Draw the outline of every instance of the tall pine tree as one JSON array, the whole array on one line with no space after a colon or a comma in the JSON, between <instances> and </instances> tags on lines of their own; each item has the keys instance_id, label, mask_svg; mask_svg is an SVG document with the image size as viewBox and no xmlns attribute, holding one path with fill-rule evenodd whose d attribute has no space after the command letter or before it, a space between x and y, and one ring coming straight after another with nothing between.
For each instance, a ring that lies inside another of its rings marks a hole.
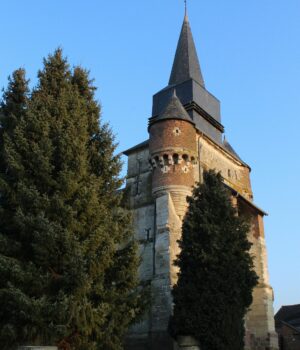
<instances>
[{"instance_id":1,"label":"tall pine tree","mask_svg":"<svg viewBox=\"0 0 300 350\"><path fill-rule=\"evenodd\" d=\"M14 177L9 172L8 164L10 155L13 151L10 146L12 142L15 129L21 119L25 115L28 105L28 92L29 94L28 82L25 77L25 71L22 69L17 69L9 79L8 88L4 91L2 100L0 104L0 273L1 277L0 282L0 308L1 318L6 320L15 319L19 312L17 305L11 308L13 303L12 298L17 297L13 292L12 297L9 301L6 297L10 290L12 291L12 282L17 280L22 281L20 264L12 257L22 252L18 242L14 241L12 218L13 214L11 209L15 204L15 199L13 195ZM2 324L0 331L1 344L4 349L10 344L11 340L20 329L14 329L10 321ZM19 317L22 318L21 312Z\"/></svg>"},{"instance_id":2,"label":"tall pine tree","mask_svg":"<svg viewBox=\"0 0 300 350\"><path fill-rule=\"evenodd\" d=\"M194 189L193 196L188 199L189 208L183 224L182 237L179 243L181 251L175 263L179 268L178 283L173 287L174 307L174 313L170 321L170 333L175 338L183 335L194 336L199 342L202 350L244 350L244 317L252 301L252 291L257 283L257 276L253 268L253 261L249 252L251 245L247 238L249 227L245 218L236 215L236 211L232 206L228 190L224 187L221 175L212 171L204 172L204 183L199 185Z\"/></svg>"},{"instance_id":3,"label":"tall pine tree","mask_svg":"<svg viewBox=\"0 0 300 350\"><path fill-rule=\"evenodd\" d=\"M16 126L19 119L23 116L27 109L29 89L25 74L25 70L21 68L13 72L12 76L8 78L8 88L4 91L2 100L0 104L0 148L3 149L4 139L4 134L9 134L10 136ZM1 171L5 172L4 156L2 150L0 153L0 163Z\"/></svg>"},{"instance_id":4,"label":"tall pine tree","mask_svg":"<svg viewBox=\"0 0 300 350\"><path fill-rule=\"evenodd\" d=\"M100 123L100 107L94 99L94 88L86 71L79 67L71 70L60 49L44 60L44 69L38 73L39 83L32 93L26 113L21 114L14 130L3 139L3 151L6 173L1 172L0 185L1 200L0 217L0 273L2 277L0 288L0 344L2 349L9 349L16 344L57 344L61 349L96 350L121 349L123 336L129 325L140 313L140 295L136 292L138 260L135 243L131 241L132 232L130 214L120 207L121 200L119 171L121 167L120 159L114 155L115 145L113 136L107 125Z\"/></svg>"}]
</instances>

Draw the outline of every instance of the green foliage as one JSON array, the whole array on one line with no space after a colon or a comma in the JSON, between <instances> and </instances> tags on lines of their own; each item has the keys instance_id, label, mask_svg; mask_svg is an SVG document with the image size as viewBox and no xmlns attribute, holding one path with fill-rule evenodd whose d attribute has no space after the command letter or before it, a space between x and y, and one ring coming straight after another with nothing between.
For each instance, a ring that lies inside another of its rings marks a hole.
<instances>
[{"instance_id":1,"label":"green foliage","mask_svg":"<svg viewBox=\"0 0 300 350\"><path fill-rule=\"evenodd\" d=\"M138 282L137 271L139 261L135 242L131 240L132 234L130 214L121 207L121 194L118 190L122 182L119 177L121 166L120 159L114 155L116 145L111 130L100 119L100 107L94 97L95 88L86 71L79 66L71 70L60 49L44 60L44 66L38 75L38 84L29 97L27 83L23 70L16 71L10 81L1 105L1 134L0 215L0 347L4 350L19 344L58 344L61 349L92 350L122 349L122 339L129 325L141 312L141 294L136 291Z\"/></svg>"},{"instance_id":2,"label":"green foliage","mask_svg":"<svg viewBox=\"0 0 300 350\"><path fill-rule=\"evenodd\" d=\"M179 243L181 250L175 263L180 269L178 281L173 290L174 304L174 314L170 321L170 333L175 338L179 335L190 335L198 339L202 350L244 350L244 317L252 301L252 291L257 283L257 276L253 268L253 260L249 252L251 244L246 237L250 227L245 219L236 215L236 211L232 206L229 193L223 184L221 175L212 171L204 172L204 183L199 185L194 189L193 196L188 199L189 208L183 224L182 237Z\"/></svg>"},{"instance_id":3,"label":"green foliage","mask_svg":"<svg viewBox=\"0 0 300 350\"><path fill-rule=\"evenodd\" d=\"M2 173L6 171L6 167L4 161L4 155L3 151L4 141L4 131L11 136L14 129L17 124L18 120L26 113L27 108L29 88L28 87L28 82L25 77L25 73L24 69L19 69L14 71L11 77L7 78L9 79L8 86L6 91L4 91L2 100L0 104L0 150L1 148L0 157L0 169Z\"/></svg>"}]
</instances>

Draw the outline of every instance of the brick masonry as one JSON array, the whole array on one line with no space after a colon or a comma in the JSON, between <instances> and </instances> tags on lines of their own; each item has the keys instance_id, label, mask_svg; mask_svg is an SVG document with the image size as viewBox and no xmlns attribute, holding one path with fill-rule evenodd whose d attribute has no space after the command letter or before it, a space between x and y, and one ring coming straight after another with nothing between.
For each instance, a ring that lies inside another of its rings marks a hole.
<instances>
[{"instance_id":1,"label":"brick masonry","mask_svg":"<svg viewBox=\"0 0 300 350\"><path fill-rule=\"evenodd\" d=\"M204 134L198 132L192 124L183 120L165 120L151 125L149 147L138 149L128 155L128 173L127 180L128 200L134 215L135 236L139 243L142 260L140 268L140 275L141 279L150 283L152 292L152 300L150 310L142 321L132 327L128 336L128 349L176 349L178 345L167 335L167 327L172 308L171 288L177 278L177 271L173 261L179 251L177 241L180 237L182 221L187 208L186 197L191 194L192 186L197 182L201 180L203 169L214 169L221 172L225 183L241 194L251 202L253 198L250 180L250 168L236 157ZM243 202L237 200L236 204L240 212L250 217L252 225L249 234L249 240L253 243L252 252L255 258L255 268L260 278L258 287L254 291L253 296L254 300L245 320L247 329L246 344L246 350L278 350L278 343L274 328L273 307L273 291L269 283L266 249L262 214Z\"/></svg>"}]
</instances>

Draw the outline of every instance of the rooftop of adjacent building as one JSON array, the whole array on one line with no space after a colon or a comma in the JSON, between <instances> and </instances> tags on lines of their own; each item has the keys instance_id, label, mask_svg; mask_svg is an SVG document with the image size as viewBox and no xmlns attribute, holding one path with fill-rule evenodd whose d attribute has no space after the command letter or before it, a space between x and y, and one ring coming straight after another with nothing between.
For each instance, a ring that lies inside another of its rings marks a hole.
<instances>
[{"instance_id":1,"label":"rooftop of adjacent building","mask_svg":"<svg viewBox=\"0 0 300 350\"><path fill-rule=\"evenodd\" d=\"M296 304L294 305L290 305L282 306L277 313L276 312L275 319L276 327L277 329L281 327L281 323L288 325L292 327L299 332L300 332L300 304Z\"/></svg>"}]
</instances>

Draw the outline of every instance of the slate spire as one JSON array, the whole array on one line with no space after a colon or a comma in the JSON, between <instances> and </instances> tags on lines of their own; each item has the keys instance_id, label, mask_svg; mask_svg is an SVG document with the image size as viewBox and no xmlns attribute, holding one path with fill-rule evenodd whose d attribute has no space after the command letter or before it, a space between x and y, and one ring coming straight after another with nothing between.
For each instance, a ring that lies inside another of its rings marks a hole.
<instances>
[{"instance_id":1,"label":"slate spire","mask_svg":"<svg viewBox=\"0 0 300 350\"><path fill-rule=\"evenodd\" d=\"M189 79L193 79L194 80L204 87L204 83L196 50L188 18L187 12L186 10L178 44L169 82L169 85L175 85L183 82Z\"/></svg>"}]
</instances>

